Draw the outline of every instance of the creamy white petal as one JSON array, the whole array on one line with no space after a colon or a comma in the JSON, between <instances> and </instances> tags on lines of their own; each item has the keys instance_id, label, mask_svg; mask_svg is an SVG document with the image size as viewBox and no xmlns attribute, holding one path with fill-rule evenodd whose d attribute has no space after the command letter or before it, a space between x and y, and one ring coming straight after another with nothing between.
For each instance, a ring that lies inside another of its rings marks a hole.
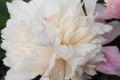
<instances>
[{"instance_id":1,"label":"creamy white petal","mask_svg":"<svg viewBox=\"0 0 120 80\"><path fill-rule=\"evenodd\" d=\"M46 70L49 65L49 62L51 58L53 51L51 48L48 48L36 46L37 47L34 47L33 51L32 49L32 54L31 54L26 57L26 60L25 58L21 65L17 67L17 69L27 73L32 72L30 73L34 72L33 73L35 72L42 75Z\"/></svg>"},{"instance_id":2,"label":"creamy white petal","mask_svg":"<svg viewBox=\"0 0 120 80\"><path fill-rule=\"evenodd\" d=\"M93 1L89 0L82 0L84 1L87 14L89 14L94 11L96 4L97 0L91 0Z\"/></svg>"},{"instance_id":3,"label":"creamy white petal","mask_svg":"<svg viewBox=\"0 0 120 80\"><path fill-rule=\"evenodd\" d=\"M17 71L13 69L12 69L8 71L6 77L5 75L5 80L30 80L36 77L38 75L35 73L26 73Z\"/></svg>"}]
</instances>

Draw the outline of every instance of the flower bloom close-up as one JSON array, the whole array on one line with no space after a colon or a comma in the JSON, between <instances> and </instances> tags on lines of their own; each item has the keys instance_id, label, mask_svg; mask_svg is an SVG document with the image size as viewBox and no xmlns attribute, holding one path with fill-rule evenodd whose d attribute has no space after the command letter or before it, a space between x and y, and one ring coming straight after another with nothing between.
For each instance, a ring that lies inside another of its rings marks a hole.
<instances>
[{"instance_id":1,"label":"flower bloom close-up","mask_svg":"<svg viewBox=\"0 0 120 80\"><path fill-rule=\"evenodd\" d=\"M4 64L10 68L7 73L5 77L5 80L30 80L34 78L39 75L42 75L41 80L86 80L90 78L95 75L97 70L102 72L104 73L101 68L104 67L103 70L104 70L105 66L100 63L106 62L109 57L107 59L107 52L104 52L103 46L107 41L107 40L103 35L110 33L112 31L113 27L109 25L104 23L100 23L95 21L99 13L94 14L94 12L97 2L97 0L82 0L84 1L76 0L31 0L31 1L27 3L22 0L14 0L10 3L7 3L7 7L10 14L10 18L7 22L6 27L1 31L2 33L2 42L1 46L5 51L6 49L6 56L3 60ZM112 69L114 68L109 68Z\"/></svg>"}]
</instances>

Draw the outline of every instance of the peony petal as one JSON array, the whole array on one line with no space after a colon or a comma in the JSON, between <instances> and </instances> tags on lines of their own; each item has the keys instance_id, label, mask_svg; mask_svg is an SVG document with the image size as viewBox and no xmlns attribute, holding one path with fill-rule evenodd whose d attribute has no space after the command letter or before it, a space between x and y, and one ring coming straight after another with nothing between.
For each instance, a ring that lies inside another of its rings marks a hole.
<instances>
[{"instance_id":1,"label":"peony petal","mask_svg":"<svg viewBox=\"0 0 120 80\"><path fill-rule=\"evenodd\" d=\"M95 14L98 13L96 20L97 22L101 22L104 23L105 22L103 18L101 18L103 13L103 11L107 8L102 4L97 4L95 10Z\"/></svg>"},{"instance_id":2,"label":"peony petal","mask_svg":"<svg viewBox=\"0 0 120 80\"><path fill-rule=\"evenodd\" d=\"M103 36L106 40L106 42L104 44L108 43L115 39L116 37L120 35L120 22L116 21L114 21L108 24L111 25L113 28L114 29L110 32L103 35Z\"/></svg>"},{"instance_id":3,"label":"peony petal","mask_svg":"<svg viewBox=\"0 0 120 80\"><path fill-rule=\"evenodd\" d=\"M43 74L49 65L50 60L53 53L53 50L50 48L42 47L36 46L38 47L34 47L33 51L32 49L33 54L28 55L26 59L23 61L22 65L20 65L20 66L15 69L18 69L20 71L22 71L26 73L34 73L35 72L41 75Z\"/></svg>"},{"instance_id":4,"label":"peony petal","mask_svg":"<svg viewBox=\"0 0 120 80\"><path fill-rule=\"evenodd\" d=\"M59 60L56 60L56 63L51 73L51 75L50 80L59 80L57 79L61 80L64 80L65 74L65 61L61 59L57 59Z\"/></svg>"},{"instance_id":5,"label":"peony petal","mask_svg":"<svg viewBox=\"0 0 120 80\"><path fill-rule=\"evenodd\" d=\"M96 62L101 62L101 60L103 56L97 55L102 53L101 52L101 47L104 40L101 38L104 33L108 32L112 29L111 26L95 22L95 16L93 14L97 0L92 0L92 2L89 1L91 0L83 0L86 2L83 2L87 15L84 15L84 12L82 8L83 5L82 5L80 0L45 0L33 0L28 3L27 3L22 0L15 0L11 2L13 3L7 3L9 10L10 15L11 13L11 18L8 22L7 26L2 32L3 41L2 46L7 52L5 60L4 59L5 64L11 68L10 70L7 74L6 79L17 80L21 79L22 80L29 80L40 74L41 76L44 72L44 74L41 80L63 80L68 76L67 78L72 78L75 74L76 72L78 74L75 80L79 79L84 80L85 80L86 76L89 75L94 75L95 68ZM96 60L94 64L88 63L88 62L92 60ZM93 59L98 56L100 56L99 60ZM79 69L78 71L78 67L80 67ZM65 68L69 68L68 70ZM83 67L86 66L86 68Z\"/></svg>"},{"instance_id":6,"label":"peony petal","mask_svg":"<svg viewBox=\"0 0 120 80\"><path fill-rule=\"evenodd\" d=\"M13 69L10 69L7 73L5 77L5 80L30 80L34 78L39 74L35 73L29 73L19 72Z\"/></svg>"},{"instance_id":7,"label":"peony petal","mask_svg":"<svg viewBox=\"0 0 120 80\"><path fill-rule=\"evenodd\" d=\"M12 3L8 3L7 1L7 7L10 14L10 18L13 19L17 19L21 21L22 22L23 20L24 24L30 25L30 24L34 18L38 10L45 0L33 0L28 3L27 3L22 0L13 0Z\"/></svg>"},{"instance_id":8,"label":"peony petal","mask_svg":"<svg viewBox=\"0 0 120 80\"><path fill-rule=\"evenodd\" d=\"M116 75L120 76L120 53L117 47L113 46L107 46L109 47L104 47L103 50L104 57L105 57L107 61L105 62L104 62L97 64L96 70L97 70L103 73L108 74Z\"/></svg>"},{"instance_id":9,"label":"peony petal","mask_svg":"<svg viewBox=\"0 0 120 80\"><path fill-rule=\"evenodd\" d=\"M89 14L94 11L96 4L97 0L92 0L92 2L89 0L84 0L85 2L85 3L87 14Z\"/></svg>"},{"instance_id":10,"label":"peony petal","mask_svg":"<svg viewBox=\"0 0 120 80\"><path fill-rule=\"evenodd\" d=\"M78 74L77 74L70 80L81 80Z\"/></svg>"},{"instance_id":11,"label":"peony petal","mask_svg":"<svg viewBox=\"0 0 120 80\"><path fill-rule=\"evenodd\" d=\"M107 6L103 9L105 10L101 9L100 12L99 10L100 13L98 18L101 19L105 20L106 19L110 19L115 18L116 19L120 19L120 14L119 16L120 10L120 1L118 0L105 0L106 4L104 5ZM102 14L101 11L101 10L102 10Z\"/></svg>"},{"instance_id":12,"label":"peony petal","mask_svg":"<svg viewBox=\"0 0 120 80\"><path fill-rule=\"evenodd\" d=\"M50 68L51 67L49 67L41 78L40 80L59 80L57 79L62 80L64 80L65 74L65 61L61 59L57 59L55 64L54 67L51 68L53 70L50 70ZM51 62L54 64L54 61ZM54 58L54 55L53 56Z\"/></svg>"}]
</instances>

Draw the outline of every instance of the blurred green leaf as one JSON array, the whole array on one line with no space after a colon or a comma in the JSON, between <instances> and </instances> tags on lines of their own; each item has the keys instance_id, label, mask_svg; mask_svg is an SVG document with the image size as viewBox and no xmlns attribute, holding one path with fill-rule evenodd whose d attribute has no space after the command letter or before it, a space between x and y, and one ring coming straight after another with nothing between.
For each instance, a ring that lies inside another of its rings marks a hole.
<instances>
[{"instance_id":1,"label":"blurred green leaf","mask_svg":"<svg viewBox=\"0 0 120 80\"><path fill-rule=\"evenodd\" d=\"M30 0L23 0L26 2L32 1Z\"/></svg>"},{"instance_id":2,"label":"blurred green leaf","mask_svg":"<svg viewBox=\"0 0 120 80\"><path fill-rule=\"evenodd\" d=\"M5 80L3 76L0 80Z\"/></svg>"},{"instance_id":3,"label":"blurred green leaf","mask_svg":"<svg viewBox=\"0 0 120 80\"><path fill-rule=\"evenodd\" d=\"M108 80L120 80L120 77L116 76L109 75L108 78Z\"/></svg>"},{"instance_id":4,"label":"blurred green leaf","mask_svg":"<svg viewBox=\"0 0 120 80\"><path fill-rule=\"evenodd\" d=\"M107 75L103 75L97 80L108 80L108 79Z\"/></svg>"},{"instance_id":5,"label":"blurred green leaf","mask_svg":"<svg viewBox=\"0 0 120 80\"><path fill-rule=\"evenodd\" d=\"M0 30L5 27L5 25L8 18L9 20L9 12L8 14L6 3L5 4L4 0L0 1Z\"/></svg>"},{"instance_id":6,"label":"blurred green leaf","mask_svg":"<svg viewBox=\"0 0 120 80\"><path fill-rule=\"evenodd\" d=\"M0 3L4 3L12 1L13 0L0 0Z\"/></svg>"}]
</instances>

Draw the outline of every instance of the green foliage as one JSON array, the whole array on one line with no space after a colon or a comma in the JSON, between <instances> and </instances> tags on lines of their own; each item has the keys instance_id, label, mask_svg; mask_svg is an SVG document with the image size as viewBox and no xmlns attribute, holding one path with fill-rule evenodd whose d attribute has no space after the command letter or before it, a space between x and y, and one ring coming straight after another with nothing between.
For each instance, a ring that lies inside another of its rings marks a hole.
<instances>
[{"instance_id":1,"label":"green foliage","mask_svg":"<svg viewBox=\"0 0 120 80\"><path fill-rule=\"evenodd\" d=\"M9 0L0 0L0 28L1 30L4 26L5 28L5 24L7 20L9 17L9 16L6 5L6 1L11 1Z\"/></svg>"}]
</instances>

